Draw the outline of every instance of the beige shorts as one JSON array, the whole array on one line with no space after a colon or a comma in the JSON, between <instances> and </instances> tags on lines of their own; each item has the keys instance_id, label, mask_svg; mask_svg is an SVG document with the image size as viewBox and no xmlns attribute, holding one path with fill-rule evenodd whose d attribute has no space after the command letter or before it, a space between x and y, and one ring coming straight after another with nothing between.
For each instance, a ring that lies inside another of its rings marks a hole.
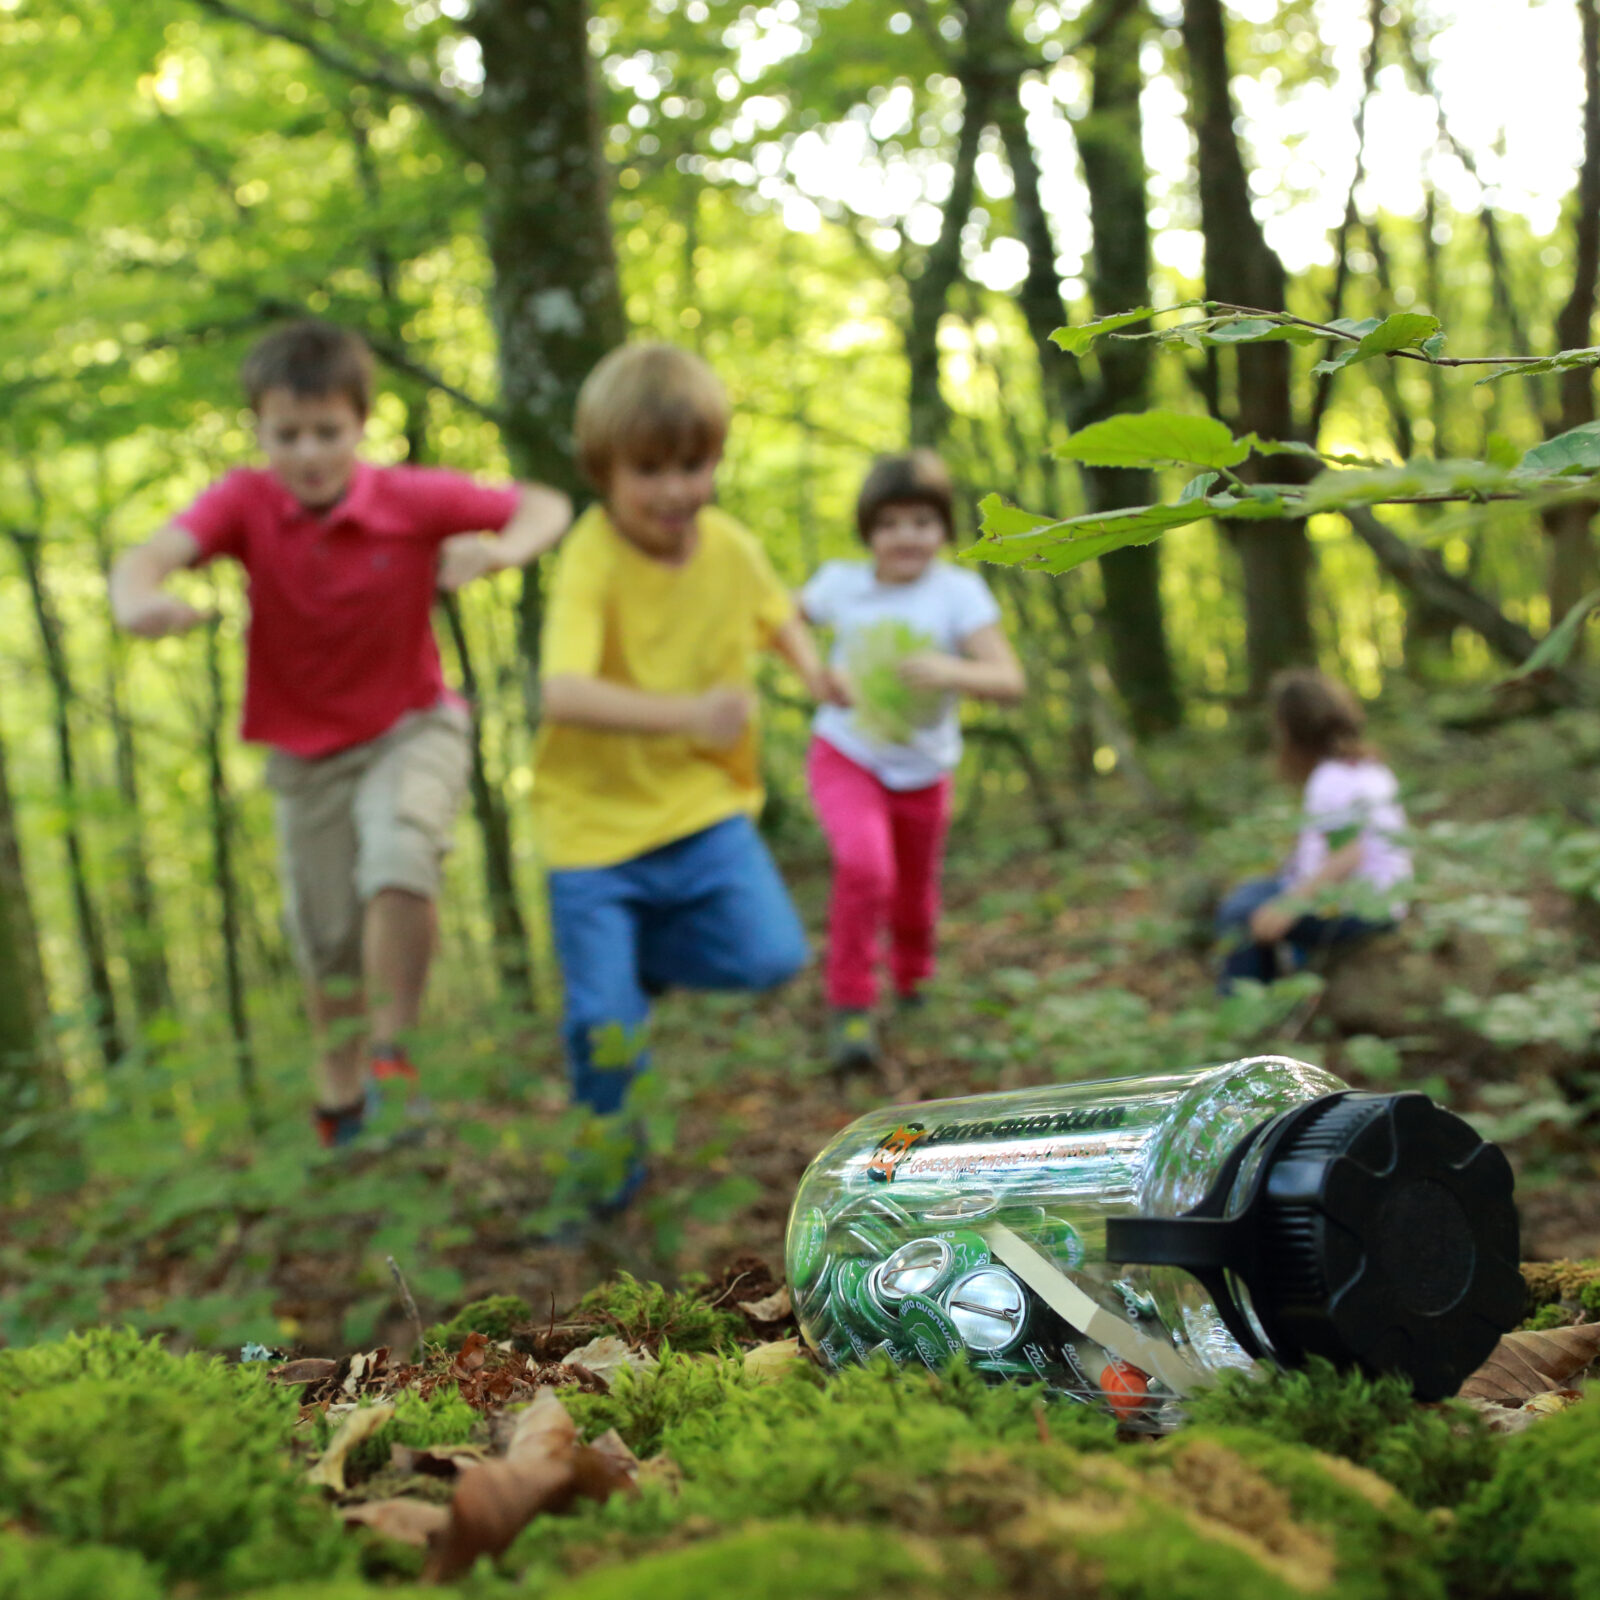
<instances>
[{"instance_id":1,"label":"beige shorts","mask_svg":"<svg viewBox=\"0 0 1600 1600\"><path fill-rule=\"evenodd\" d=\"M451 849L453 825L467 785L470 766L469 719L462 707L444 705L407 715L379 738L314 760L273 749L268 759L265 778L274 795L287 928L302 968L315 979L360 978L364 903L380 890L395 887L433 900L440 889L443 857Z\"/></svg>"}]
</instances>

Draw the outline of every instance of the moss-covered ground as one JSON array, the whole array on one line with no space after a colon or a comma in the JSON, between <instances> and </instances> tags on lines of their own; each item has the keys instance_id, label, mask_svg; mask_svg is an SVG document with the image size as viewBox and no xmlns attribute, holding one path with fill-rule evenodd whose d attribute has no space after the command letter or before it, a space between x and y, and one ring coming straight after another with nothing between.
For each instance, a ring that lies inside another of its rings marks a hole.
<instances>
[{"instance_id":1,"label":"moss-covered ground","mask_svg":"<svg viewBox=\"0 0 1600 1600\"><path fill-rule=\"evenodd\" d=\"M562 1395L587 1436L614 1426L647 1461L638 1495L539 1518L501 1559L452 1582L455 1595L921 1594L1529 1596L1598 1593L1600 1423L1586 1401L1504 1439L1459 1408L1421 1409L1397 1392L1313 1373L1206 1401L1188 1430L1163 1444L1116 1442L1109 1423L951 1377L861 1374L824 1385L807 1366L759 1383L739 1352L785 1329L753 1325L737 1304L769 1294L792 1189L807 1160L844 1121L877 1102L1157 1069L1269 1048L1320 1060L1365 1087L1422 1086L1505 1144L1517 1167L1535 1327L1600 1316L1594 1277L1553 1261L1597 1254L1600 979L1600 717L1574 713L1467 735L1413 717L1378 733L1406 785L1420 872L1413 915L1359 984L1307 980L1219 1003L1211 993L1199 915L1210 887L1272 866L1292 832L1292 807L1254 753L1178 742L1151 755L1158 811L1114 779L1067 808L1068 847L1046 849L1026 795L971 785L951 851L944 967L929 1011L895 1026L882 1076L837 1084L818 1061L815 980L763 999L670 997L660 1009L654 1076L640 1107L653 1149L651 1181L631 1214L578 1250L557 1241L562 1191L589 1133L565 1113L553 1018L501 1018L443 991L422 1055L436 1114L418 1135L334 1159L307 1150L298 1023L286 1014L261 1062L268 1128L249 1133L226 1064L172 1055L126 1075L75 1112L89 1179L64 1195L45 1172L13 1187L0 1226L0 1524L0 1600L249 1594L328 1600L416 1583L421 1553L340 1523L305 1471L330 1434L338 1384L296 1394L231 1361L246 1342L333 1360L387 1344L391 1362L357 1397L397 1401L396 1414L349 1459L351 1495L448 1499L449 1477L415 1473L392 1448L505 1444L492 1417L524 1399L496 1354L452 1377L450 1364L473 1332L514 1344L530 1370L557 1375L563 1357L601 1333L665 1352L654 1371L603 1383L567 1376ZM796 817L778 817L774 841L813 928L826 882L815 839ZM416 1330L388 1265L395 1258L441 1356L399 1381ZM395 1103L379 1132L403 1130Z\"/></svg>"}]
</instances>

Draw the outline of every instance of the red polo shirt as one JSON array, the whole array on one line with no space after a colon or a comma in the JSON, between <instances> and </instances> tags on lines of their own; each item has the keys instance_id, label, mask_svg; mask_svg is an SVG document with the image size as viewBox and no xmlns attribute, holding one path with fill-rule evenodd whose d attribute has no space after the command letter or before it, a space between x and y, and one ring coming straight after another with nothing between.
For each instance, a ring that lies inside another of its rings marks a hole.
<instances>
[{"instance_id":1,"label":"red polo shirt","mask_svg":"<svg viewBox=\"0 0 1600 1600\"><path fill-rule=\"evenodd\" d=\"M373 739L407 713L436 705L446 691L431 619L439 545L452 534L501 530L511 518L521 497L517 487L487 488L448 470L358 464L345 496L325 513L306 509L268 470L233 470L174 520L200 544L197 565L223 555L237 559L247 572L250 606L241 737L313 759Z\"/></svg>"}]
</instances>

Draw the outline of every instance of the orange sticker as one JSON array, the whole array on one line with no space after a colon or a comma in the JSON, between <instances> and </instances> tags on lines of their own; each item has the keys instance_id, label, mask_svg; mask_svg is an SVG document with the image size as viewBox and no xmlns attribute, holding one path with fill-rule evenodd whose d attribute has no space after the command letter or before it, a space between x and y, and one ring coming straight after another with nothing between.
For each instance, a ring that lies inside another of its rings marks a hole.
<instances>
[{"instance_id":1,"label":"orange sticker","mask_svg":"<svg viewBox=\"0 0 1600 1600\"><path fill-rule=\"evenodd\" d=\"M1114 1356L1101 1373L1100 1385L1110 1407L1120 1420L1128 1420L1139 1412L1148 1394L1148 1374Z\"/></svg>"}]
</instances>

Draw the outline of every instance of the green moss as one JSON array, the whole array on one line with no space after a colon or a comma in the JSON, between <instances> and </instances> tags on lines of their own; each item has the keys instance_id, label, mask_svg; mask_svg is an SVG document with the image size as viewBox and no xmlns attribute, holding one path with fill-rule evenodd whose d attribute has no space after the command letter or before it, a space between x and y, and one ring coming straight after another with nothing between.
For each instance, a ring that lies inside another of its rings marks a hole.
<instances>
[{"instance_id":1,"label":"green moss","mask_svg":"<svg viewBox=\"0 0 1600 1600\"><path fill-rule=\"evenodd\" d=\"M656 1283L641 1283L626 1272L588 1293L579 1304L578 1314L597 1323L602 1330L614 1332L630 1344L654 1349L666 1342L679 1352L733 1352L748 1329L739 1313L709 1305L694 1279L686 1280L686 1287L673 1292Z\"/></svg>"},{"instance_id":2,"label":"green moss","mask_svg":"<svg viewBox=\"0 0 1600 1600\"><path fill-rule=\"evenodd\" d=\"M603 1567L547 1592L549 1600L636 1600L642 1594L656 1600L868 1600L889 1594L900 1600L922 1600L984 1592L981 1571L954 1571L930 1552L916 1553L903 1541L877 1530L796 1521L755 1525L622 1566Z\"/></svg>"},{"instance_id":3,"label":"green moss","mask_svg":"<svg viewBox=\"0 0 1600 1600\"><path fill-rule=\"evenodd\" d=\"M508 1339L515 1328L529 1322L532 1316L531 1307L520 1297L508 1295L495 1295L472 1302L465 1306L449 1321L436 1324L427 1329L424 1337L427 1344L441 1346L450 1351L457 1350L471 1332L479 1332L495 1343Z\"/></svg>"},{"instance_id":4,"label":"green moss","mask_svg":"<svg viewBox=\"0 0 1600 1600\"><path fill-rule=\"evenodd\" d=\"M1581 1305L1590 1310L1600 1310L1600 1263L1558 1260L1553 1262L1524 1263L1521 1269L1528 1291L1528 1311L1530 1315L1540 1307L1565 1302L1575 1307Z\"/></svg>"},{"instance_id":5,"label":"green moss","mask_svg":"<svg viewBox=\"0 0 1600 1600\"><path fill-rule=\"evenodd\" d=\"M615 1375L610 1393L599 1395L574 1393L562 1397L584 1436L591 1438L614 1427L640 1457L655 1454L667 1429L691 1417L710 1418L718 1414L731 1395L752 1387L739 1359L685 1355L669 1348L652 1368L623 1370Z\"/></svg>"},{"instance_id":6,"label":"green moss","mask_svg":"<svg viewBox=\"0 0 1600 1600\"><path fill-rule=\"evenodd\" d=\"M1542 1331L1567 1326L1573 1321L1572 1316L1558 1301L1543 1305L1520 1325L1523 1331Z\"/></svg>"},{"instance_id":7,"label":"green moss","mask_svg":"<svg viewBox=\"0 0 1600 1600\"><path fill-rule=\"evenodd\" d=\"M354 1482L388 1464L392 1445L418 1449L477 1441L487 1438L483 1420L454 1390L437 1392L427 1400L414 1392L403 1393L395 1402L395 1415L372 1435L354 1448L347 1459L347 1480ZM323 1418L318 1423L319 1440L324 1446L340 1420Z\"/></svg>"},{"instance_id":8,"label":"green moss","mask_svg":"<svg viewBox=\"0 0 1600 1600\"><path fill-rule=\"evenodd\" d=\"M1380 1474L1421 1507L1452 1506L1493 1469L1494 1439L1471 1408L1453 1405L1419 1407L1404 1379L1392 1376L1375 1378L1341 1370L1314 1358L1304 1370L1274 1370L1258 1378L1239 1373L1225 1373L1216 1386L1188 1402L1189 1414L1196 1425L1245 1426L1286 1442L1299 1443L1349 1460Z\"/></svg>"},{"instance_id":9,"label":"green moss","mask_svg":"<svg viewBox=\"0 0 1600 1600\"><path fill-rule=\"evenodd\" d=\"M35 1539L0 1531L0 1600L162 1600L163 1588L149 1565L136 1553L100 1546L70 1549L48 1539Z\"/></svg>"},{"instance_id":10,"label":"green moss","mask_svg":"<svg viewBox=\"0 0 1600 1600\"><path fill-rule=\"evenodd\" d=\"M1543 1421L1501 1443L1493 1475L1460 1506L1450 1541L1449 1569L1453 1594L1463 1597L1546 1597L1550 1600L1584 1600L1600 1592L1600 1408L1591 1399Z\"/></svg>"},{"instance_id":11,"label":"green moss","mask_svg":"<svg viewBox=\"0 0 1600 1600\"><path fill-rule=\"evenodd\" d=\"M32 1350L5 1353L0 1362L0 1522L12 1520L74 1545L105 1544L139 1552L169 1580L226 1580L236 1586L318 1572L335 1572L348 1563L347 1548L318 1498L305 1488L286 1446L298 1409L296 1397L267 1383L262 1373L196 1357L176 1357L120 1334L93 1336Z\"/></svg>"}]
</instances>

